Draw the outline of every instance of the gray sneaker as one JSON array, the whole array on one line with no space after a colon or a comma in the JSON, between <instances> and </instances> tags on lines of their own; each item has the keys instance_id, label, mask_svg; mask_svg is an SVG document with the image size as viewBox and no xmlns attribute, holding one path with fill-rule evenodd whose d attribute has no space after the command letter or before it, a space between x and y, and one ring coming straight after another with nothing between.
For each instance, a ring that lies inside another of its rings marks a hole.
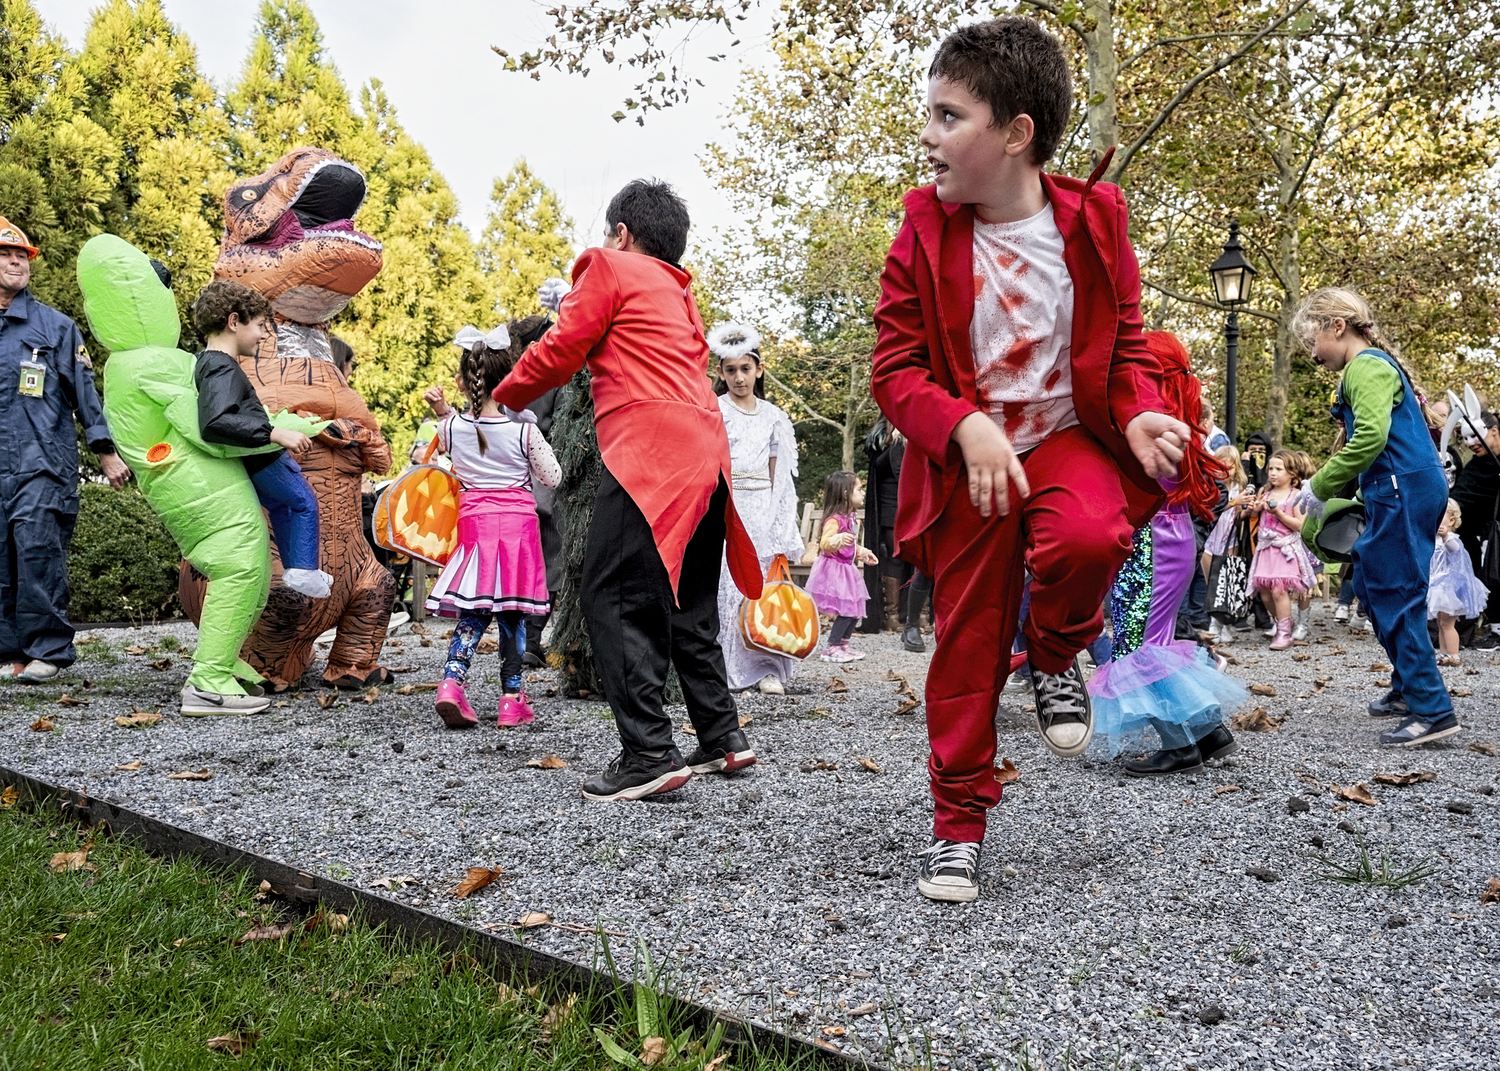
<instances>
[{"instance_id":1,"label":"gray sneaker","mask_svg":"<svg viewBox=\"0 0 1500 1071\"><path fill-rule=\"evenodd\" d=\"M1031 667L1031 678L1035 696L1035 717L1045 745L1059 757L1074 757L1084 753L1093 735L1092 710L1087 689L1076 656L1073 663L1060 674L1045 674Z\"/></svg>"},{"instance_id":2,"label":"gray sneaker","mask_svg":"<svg viewBox=\"0 0 1500 1071\"><path fill-rule=\"evenodd\" d=\"M181 714L185 717L201 717L228 714L254 714L265 710L271 705L271 699L265 696L229 695L207 692L187 684L181 691Z\"/></svg>"}]
</instances>

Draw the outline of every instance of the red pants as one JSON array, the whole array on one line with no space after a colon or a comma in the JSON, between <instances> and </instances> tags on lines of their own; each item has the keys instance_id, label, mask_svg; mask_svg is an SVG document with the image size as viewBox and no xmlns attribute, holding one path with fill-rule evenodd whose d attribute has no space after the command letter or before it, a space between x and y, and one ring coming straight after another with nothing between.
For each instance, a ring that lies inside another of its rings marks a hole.
<instances>
[{"instance_id":1,"label":"red pants","mask_svg":"<svg viewBox=\"0 0 1500 1071\"><path fill-rule=\"evenodd\" d=\"M1022 562L1032 577L1031 607L1025 629L1029 661L1037 671L1061 673L1103 628L1101 605L1113 578L1129 554L1133 529L1148 518L1157 500L1129 482L1105 448L1085 429L1077 425L1047 439L1023 460L1032 494L1007 516L982 518L962 483L925 539L935 569L933 594L936 646L926 680L926 713L931 751L928 770L935 804L934 832L940 839L983 841L987 810L1000 802L1001 792L993 774L996 751L995 715L1009 668L1022 591Z\"/></svg>"}]
</instances>

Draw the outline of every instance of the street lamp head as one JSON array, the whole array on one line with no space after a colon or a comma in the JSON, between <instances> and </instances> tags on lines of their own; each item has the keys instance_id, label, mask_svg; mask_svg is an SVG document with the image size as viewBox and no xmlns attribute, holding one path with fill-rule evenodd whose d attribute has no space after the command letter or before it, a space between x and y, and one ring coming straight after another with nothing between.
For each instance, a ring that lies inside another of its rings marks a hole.
<instances>
[{"instance_id":1,"label":"street lamp head","mask_svg":"<svg viewBox=\"0 0 1500 1071\"><path fill-rule=\"evenodd\" d=\"M1248 302L1253 279L1256 271L1246 258L1239 237L1239 223L1233 220L1230 224L1230 234L1221 254L1210 266L1209 273L1215 296L1219 304L1233 308Z\"/></svg>"}]
</instances>

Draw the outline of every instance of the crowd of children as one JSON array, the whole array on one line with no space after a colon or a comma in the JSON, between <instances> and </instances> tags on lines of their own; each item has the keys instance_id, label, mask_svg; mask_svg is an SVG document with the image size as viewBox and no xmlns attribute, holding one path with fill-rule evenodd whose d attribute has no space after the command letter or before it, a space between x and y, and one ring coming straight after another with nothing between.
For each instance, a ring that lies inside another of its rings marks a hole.
<instances>
[{"instance_id":1,"label":"crowd of children","mask_svg":"<svg viewBox=\"0 0 1500 1071\"><path fill-rule=\"evenodd\" d=\"M1158 746L1124 766L1135 777L1190 771L1237 749L1224 719L1247 695L1213 652L1263 605L1273 652L1306 639L1312 595L1328 562L1347 558L1349 586L1392 662L1391 689L1369 712L1396 722L1379 740L1395 747L1429 743L1460 731L1427 627L1434 620L1445 665L1459 659L1458 623L1486 612L1492 592L1478 580L1416 386L1361 297L1346 289L1321 289L1302 300L1292 327L1317 363L1340 376L1334 412L1343 441L1323 465L1264 439L1209 451L1216 432L1182 341L1143 328L1139 275L1121 190L1101 181L1108 155L1085 182L1045 172L1073 111L1070 65L1058 41L1033 20L1010 16L957 29L940 45L928 72L923 148L935 182L906 195L906 215L882 274L871 390L903 451L894 527L879 542L930 585L937 644L925 685L933 837L919 864L918 891L934 900L973 901L989 811L999 803L994 712L1011 670L1025 664L1042 743L1060 757L1079 756L1097 733L1116 752L1147 729ZM608 204L604 246L581 254L552 321L460 331L456 409L436 385L423 395L439 422L412 462L441 453L460 487L455 548L428 595L427 610L455 621L434 711L453 729L478 723L467 684L477 646L492 622L499 631L498 727L522 726L537 716L521 677L529 630L551 608L535 491L558 487L562 471L528 404L588 368L603 467L582 565L582 600L599 677L619 731L620 754L582 784L588 800L638 799L756 762L731 692L783 693L795 660L745 645L735 619L779 557L802 557L796 498L797 442L789 416L766 400L759 337L741 324L706 332L682 266L689 221L684 203L665 183L633 181ZM289 587L313 597L329 593L317 560L317 509L294 460L308 436L274 426L235 358L253 354L271 323L264 298L234 283L214 282L194 306L206 347L195 368L201 439L234 447L268 516ZM806 590L831 623L819 658L834 664L864 659L851 637L871 598L861 566L879 564L860 531L864 486L852 471L826 476ZM669 667L676 669L696 740L685 758L662 703ZM1178 611L1202 572L1209 626L1199 643L1178 633ZM1356 487L1365 525L1350 547L1323 546ZM1477 413L1474 437L1499 436L1492 415ZM186 690L184 710L226 698ZM905 645L924 649L913 611ZM1079 656L1088 647L1099 662L1090 679ZM1114 644L1099 648L1108 607ZM889 621L899 590L882 590ZM263 706L244 697L222 709Z\"/></svg>"}]
</instances>

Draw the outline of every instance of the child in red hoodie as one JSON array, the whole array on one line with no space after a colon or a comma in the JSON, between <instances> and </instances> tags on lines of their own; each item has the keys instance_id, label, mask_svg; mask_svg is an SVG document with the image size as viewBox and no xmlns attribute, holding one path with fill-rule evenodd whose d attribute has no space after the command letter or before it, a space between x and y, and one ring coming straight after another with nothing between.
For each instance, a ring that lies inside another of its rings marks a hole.
<instances>
[{"instance_id":1,"label":"child in red hoodie","mask_svg":"<svg viewBox=\"0 0 1500 1071\"><path fill-rule=\"evenodd\" d=\"M637 179L617 194L607 209L605 247L586 250L573 265L573 288L561 301L555 326L528 348L492 394L499 403L516 412L588 364L603 472L585 545L582 598L594 659L622 739L622 753L604 772L584 781L583 795L592 800L634 799L679 788L696 773L723 772L755 762L727 686L717 606L721 562L726 552L735 583L747 597L759 598L763 580L755 550L733 506L728 435L706 372L709 352L687 273L679 265L690 225L686 206L668 184ZM669 661L677 670L698 745L686 761L674 746L673 723L663 710L662 699Z\"/></svg>"},{"instance_id":2,"label":"child in red hoodie","mask_svg":"<svg viewBox=\"0 0 1500 1071\"><path fill-rule=\"evenodd\" d=\"M922 857L917 888L925 897L973 901L987 810L999 802L993 721L1010 662L1025 568L1034 579L1026 633L1039 728L1047 748L1064 757L1081 754L1092 735L1091 712L1076 656L1102 629L1101 602L1130 549L1132 531L1153 515L1191 432L1163 411L1160 365L1143 344L1138 265L1127 235L1124 199L1117 187L1097 182L1108 156L1087 183L1043 173L1071 116L1070 67L1059 43L1031 19L1009 16L955 30L941 45L929 70L928 121L920 140L935 171L935 184L906 195L907 214L883 272L871 390L881 409L908 438L896 527L899 555L933 578L937 645L926 684L930 782L935 802L934 842Z\"/></svg>"}]
</instances>

